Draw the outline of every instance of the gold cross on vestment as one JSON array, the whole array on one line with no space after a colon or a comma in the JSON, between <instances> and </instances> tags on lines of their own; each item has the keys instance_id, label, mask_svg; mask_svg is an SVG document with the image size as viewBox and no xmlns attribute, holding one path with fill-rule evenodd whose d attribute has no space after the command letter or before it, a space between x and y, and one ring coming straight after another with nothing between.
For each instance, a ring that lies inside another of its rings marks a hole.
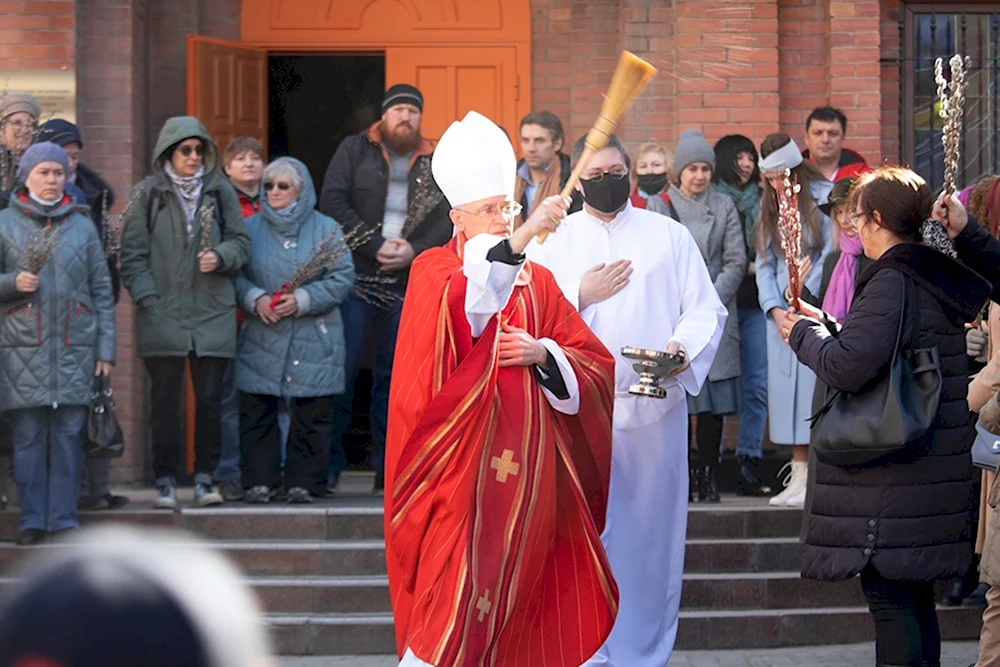
<instances>
[{"instance_id":1,"label":"gold cross on vestment","mask_svg":"<svg viewBox=\"0 0 1000 667\"><path fill-rule=\"evenodd\" d=\"M500 483L505 483L507 479L508 475L517 475L521 464L513 462L514 452L508 449L503 451L502 456L498 457L494 456L491 461L490 467L497 471L496 476L496 480Z\"/></svg>"},{"instance_id":2,"label":"gold cross on vestment","mask_svg":"<svg viewBox=\"0 0 1000 667\"><path fill-rule=\"evenodd\" d=\"M476 604L476 609L479 611L478 620L481 623L484 619L491 611L493 604L489 599L489 590L487 589L482 597L479 598Z\"/></svg>"}]
</instances>

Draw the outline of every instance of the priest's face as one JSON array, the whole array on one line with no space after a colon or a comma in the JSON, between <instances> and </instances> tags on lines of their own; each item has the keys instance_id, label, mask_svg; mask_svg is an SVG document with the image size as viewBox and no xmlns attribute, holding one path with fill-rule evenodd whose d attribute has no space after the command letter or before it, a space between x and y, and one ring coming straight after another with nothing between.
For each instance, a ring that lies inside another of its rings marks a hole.
<instances>
[{"instance_id":1,"label":"priest's face","mask_svg":"<svg viewBox=\"0 0 1000 667\"><path fill-rule=\"evenodd\" d=\"M470 239L482 233L505 237L510 234L510 225L503 215L508 203L505 196L496 196L468 203L452 209L451 214L452 221L459 230L465 233L466 237Z\"/></svg>"}]
</instances>

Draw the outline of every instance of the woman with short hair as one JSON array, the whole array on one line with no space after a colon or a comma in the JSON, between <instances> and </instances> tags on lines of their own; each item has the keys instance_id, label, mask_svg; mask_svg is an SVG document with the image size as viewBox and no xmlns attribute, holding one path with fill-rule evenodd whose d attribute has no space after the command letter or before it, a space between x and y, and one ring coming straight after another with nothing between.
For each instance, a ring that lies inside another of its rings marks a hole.
<instances>
[{"instance_id":1,"label":"woman with short hair","mask_svg":"<svg viewBox=\"0 0 1000 667\"><path fill-rule=\"evenodd\" d=\"M248 314L240 333L235 382L240 392L240 414L242 479L247 504L268 503L283 486L280 444L277 423L279 402L289 400L291 421L284 472L284 485L289 503L308 503L326 492L331 447L333 398L345 390L345 347L343 325L339 307L353 286L354 269L350 251L346 250L320 273L289 293L282 293L298 267L305 265L321 243L329 239L342 244L344 236L338 223L315 210L316 194L306 166L296 159L284 157L271 162L264 171L262 212L246 220L252 242L249 261L235 281L239 302ZM272 308L272 297L281 294Z\"/></svg>"},{"instance_id":2,"label":"woman with short hair","mask_svg":"<svg viewBox=\"0 0 1000 667\"><path fill-rule=\"evenodd\" d=\"M860 395L888 375L899 344L901 350L937 349L941 382L938 408L927 431L912 441L898 444L899 449L866 465L848 467L818 460L802 569L803 578L842 582L858 575L875 622L878 665L920 667L940 664L940 635L935 608L935 582L964 575L972 559L973 468L969 452L974 435L966 396L971 363L966 353L964 323L973 320L991 292L990 284L951 256L928 245L934 237L924 230L932 201L931 190L920 176L906 168L884 167L860 177L848 205L866 255L875 262L859 277L851 308L842 322L803 302L800 312L784 312L780 331L801 363L806 364L831 390Z\"/></svg>"},{"instance_id":3,"label":"woman with short hair","mask_svg":"<svg viewBox=\"0 0 1000 667\"><path fill-rule=\"evenodd\" d=\"M669 149L654 141L649 141L640 146L635 156L634 169L637 176L635 185L630 196L630 200L633 206L668 215L669 197L667 189L673 168L673 154Z\"/></svg>"},{"instance_id":4,"label":"woman with short hair","mask_svg":"<svg viewBox=\"0 0 1000 667\"><path fill-rule=\"evenodd\" d=\"M115 360L115 307L103 243L84 206L78 205L64 190L71 165L63 148L45 141L29 148L21 157L9 207L0 213L0 410L9 414L14 448L14 471L20 505L20 545L36 544L50 534L78 528L77 503L81 481L85 431L95 376L109 373Z\"/></svg>"}]
</instances>

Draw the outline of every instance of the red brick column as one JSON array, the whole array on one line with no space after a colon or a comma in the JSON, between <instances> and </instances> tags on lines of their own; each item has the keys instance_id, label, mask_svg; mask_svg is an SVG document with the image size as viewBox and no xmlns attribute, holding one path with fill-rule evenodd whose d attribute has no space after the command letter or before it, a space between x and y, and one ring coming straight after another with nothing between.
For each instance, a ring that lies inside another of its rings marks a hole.
<instances>
[{"instance_id":1,"label":"red brick column","mask_svg":"<svg viewBox=\"0 0 1000 667\"><path fill-rule=\"evenodd\" d=\"M623 5L623 17L620 45L624 48L647 60L659 69L658 73L622 121L621 134L633 152L644 142L652 140L671 146L675 140L675 124L678 105L677 95L676 56L675 42L676 38L675 11L670 0L624 0Z\"/></svg>"},{"instance_id":2,"label":"red brick column","mask_svg":"<svg viewBox=\"0 0 1000 667\"><path fill-rule=\"evenodd\" d=\"M58 2L35 0L0 0L0 70L39 69L68 69L74 67L75 57L75 2L71 0Z\"/></svg>"},{"instance_id":3,"label":"red brick column","mask_svg":"<svg viewBox=\"0 0 1000 667\"><path fill-rule=\"evenodd\" d=\"M860 153L872 164L879 164L881 160L882 99L880 53L881 33L879 0L830 0L829 7L830 39L829 77L830 85L829 104L843 110L849 119L848 133L845 145Z\"/></svg>"},{"instance_id":4,"label":"red brick column","mask_svg":"<svg viewBox=\"0 0 1000 667\"><path fill-rule=\"evenodd\" d=\"M901 147L900 124L901 120L900 97L900 89L901 85L899 65L902 54L902 47L900 31L900 13L901 9L899 0L882 0L880 25L881 39L880 49L881 59L881 157L883 162L898 163L901 155Z\"/></svg>"},{"instance_id":5,"label":"red brick column","mask_svg":"<svg viewBox=\"0 0 1000 667\"><path fill-rule=\"evenodd\" d=\"M830 25L826 0L778 0L779 24L780 131L787 133L802 145L805 132L804 123L811 109L828 104L829 86L829 37Z\"/></svg>"}]
</instances>

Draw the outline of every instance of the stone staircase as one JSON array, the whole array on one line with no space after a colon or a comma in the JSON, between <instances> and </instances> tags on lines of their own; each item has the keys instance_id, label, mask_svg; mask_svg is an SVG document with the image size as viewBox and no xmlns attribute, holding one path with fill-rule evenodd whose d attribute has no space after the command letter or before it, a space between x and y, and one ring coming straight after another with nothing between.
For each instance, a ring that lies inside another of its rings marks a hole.
<instances>
[{"instance_id":1,"label":"stone staircase","mask_svg":"<svg viewBox=\"0 0 1000 667\"><path fill-rule=\"evenodd\" d=\"M176 513L154 512L141 502L127 511L85 514L84 524L111 520L143 525L181 528L205 537L240 566L263 601L279 652L285 655L348 655L393 653L394 641L384 560L382 513L379 501L359 491L306 508L281 506L258 508L237 505L216 509L185 509ZM768 508L764 502L726 497L721 505L691 507L678 649L727 649L855 643L873 640L873 629L857 581L823 585L798 578L800 547L797 538L801 517L800 511ZM970 639L978 636L980 609L941 609L939 613L944 639ZM10 583L10 568L39 549L64 548L55 544L25 549L0 541L0 585ZM12 540L17 534L17 513L0 511L0 540Z\"/></svg>"}]
</instances>

